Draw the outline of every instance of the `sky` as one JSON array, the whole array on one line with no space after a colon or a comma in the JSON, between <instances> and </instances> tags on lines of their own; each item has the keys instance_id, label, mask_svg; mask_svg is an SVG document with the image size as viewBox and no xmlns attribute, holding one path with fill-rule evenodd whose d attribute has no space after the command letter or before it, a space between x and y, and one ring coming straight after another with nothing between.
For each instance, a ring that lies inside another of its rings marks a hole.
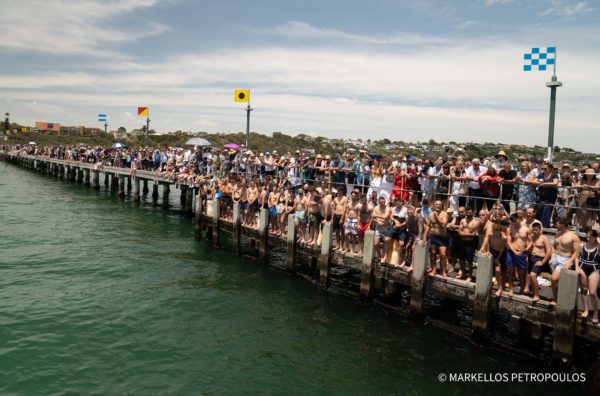
<instances>
[{"instance_id":1,"label":"sky","mask_svg":"<svg viewBox=\"0 0 600 396\"><path fill-rule=\"evenodd\" d=\"M261 0L1 0L0 14L6 23L0 38L0 111L11 113L11 121L32 126L36 121L103 127L96 115L107 113L109 129L142 127L146 119L137 116L137 106L149 106L151 127L159 132L174 131L245 132L246 116L243 103L233 103L234 89L249 89L252 109L250 130L268 134L278 131L293 135L303 133L315 136L413 141L495 142L547 146L550 89L545 86L553 71L523 72L523 55L533 47L557 46L557 77L564 85L557 90L555 145L600 154L600 1L540 0L467 0L445 1L423 0L305 0L301 1Z\"/></svg>"}]
</instances>

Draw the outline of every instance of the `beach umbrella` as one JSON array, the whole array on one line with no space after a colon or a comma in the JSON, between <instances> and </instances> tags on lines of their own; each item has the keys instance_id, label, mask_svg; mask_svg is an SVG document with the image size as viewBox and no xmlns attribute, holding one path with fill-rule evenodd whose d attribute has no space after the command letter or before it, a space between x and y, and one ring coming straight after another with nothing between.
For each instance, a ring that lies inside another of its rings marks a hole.
<instances>
[{"instance_id":1,"label":"beach umbrella","mask_svg":"<svg viewBox=\"0 0 600 396\"><path fill-rule=\"evenodd\" d=\"M233 143L227 143L229 144L225 144L224 147L226 148L239 150L241 148L240 145Z\"/></svg>"},{"instance_id":2,"label":"beach umbrella","mask_svg":"<svg viewBox=\"0 0 600 396\"><path fill-rule=\"evenodd\" d=\"M185 144L191 146L211 146L212 144L207 140L203 138L196 137L187 141Z\"/></svg>"},{"instance_id":3,"label":"beach umbrella","mask_svg":"<svg viewBox=\"0 0 600 396\"><path fill-rule=\"evenodd\" d=\"M32 142L27 143L30 145L36 145L36 142L30 141Z\"/></svg>"},{"instance_id":4,"label":"beach umbrella","mask_svg":"<svg viewBox=\"0 0 600 396\"><path fill-rule=\"evenodd\" d=\"M123 143L115 143L111 145L111 148L123 148L127 146Z\"/></svg>"}]
</instances>

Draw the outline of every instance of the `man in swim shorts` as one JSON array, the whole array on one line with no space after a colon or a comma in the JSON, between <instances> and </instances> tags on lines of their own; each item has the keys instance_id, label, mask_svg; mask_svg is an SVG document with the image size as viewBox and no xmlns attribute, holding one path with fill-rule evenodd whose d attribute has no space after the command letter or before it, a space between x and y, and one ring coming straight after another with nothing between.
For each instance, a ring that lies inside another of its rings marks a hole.
<instances>
[{"instance_id":1,"label":"man in swim shorts","mask_svg":"<svg viewBox=\"0 0 600 396\"><path fill-rule=\"evenodd\" d=\"M549 305L556 305L560 272L563 270L575 269L574 264L576 258L577 258L580 246L580 240L578 236L567 228L567 221L563 218L559 218L555 222L557 232L554 242L554 252L551 257L551 265L552 275L551 279L552 283L552 289L553 297Z\"/></svg>"}]
</instances>

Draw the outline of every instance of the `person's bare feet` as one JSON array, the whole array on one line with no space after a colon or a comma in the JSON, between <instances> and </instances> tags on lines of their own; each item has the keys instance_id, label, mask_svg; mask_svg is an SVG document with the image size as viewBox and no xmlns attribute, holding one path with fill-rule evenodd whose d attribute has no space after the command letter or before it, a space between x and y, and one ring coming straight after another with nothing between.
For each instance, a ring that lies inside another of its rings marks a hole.
<instances>
[{"instance_id":1,"label":"person's bare feet","mask_svg":"<svg viewBox=\"0 0 600 396\"><path fill-rule=\"evenodd\" d=\"M599 312L595 311L592 318L592 323L594 324L598 324L599 320L598 319L598 313Z\"/></svg>"},{"instance_id":2,"label":"person's bare feet","mask_svg":"<svg viewBox=\"0 0 600 396\"><path fill-rule=\"evenodd\" d=\"M464 280L468 283L471 283L472 282L472 278L470 276L466 276L468 277Z\"/></svg>"},{"instance_id":3,"label":"person's bare feet","mask_svg":"<svg viewBox=\"0 0 600 396\"><path fill-rule=\"evenodd\" d=\"M534 296L532 299L534 303L538 302L540 300L539 296Z\"/></svg>"},{"instance_id":4,"label":"person's bare feet","mask_svg":"<svg viewBox=\"0 0 600 396\"><path fill-rule=\"evenodd\" d=\"M549 305L553 307L557 305L556 301L552 300L549 302Z\"/></svg>"},{"instance_id":5,"label":"person's bare feet","mask_svg":"<svg viewBox=\"0 0 600 396\"><path fill-rule=\"evenodd\" d=\"M589 316L589 312L588 310L584 310L581 314L581 317L585 319L586 318Z\"/></svg>"},{"instance_id":6,"label":"person's bare feet","mask_svg":"<svg viewBox=\"0 0 600 396\"><path fill-rule=\"evenodd\" d=\"M510 287L508 292L508 296L511 297L514 295L513 289L514 288Z\"/></svg>"},{"instance_id":7,"label":"person's bare feet","mask_svg":"<svg viewBox=\"0 0 600 396\"><path fill-rule=\"evenodd\" d=\"M409 273L413 272L413 267L411 264L407 270L408 274Z\"/></svg>"}]
</instances>

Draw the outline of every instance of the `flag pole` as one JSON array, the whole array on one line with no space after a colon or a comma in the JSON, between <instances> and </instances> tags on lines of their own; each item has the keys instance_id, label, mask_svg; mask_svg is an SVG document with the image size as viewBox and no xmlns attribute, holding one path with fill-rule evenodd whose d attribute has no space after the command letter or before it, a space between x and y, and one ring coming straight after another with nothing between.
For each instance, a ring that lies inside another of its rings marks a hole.
<instances>
[{"instance_id":1,"label":"flag pole","mask_svg":"<svg viewBox=\"0 0 600 396\"><path fill-rule=\"evenodd\" d=\"M250 112L253 110L250 105L250 100L248 100L248 104L246 109L247 115L246 135L246 150L249 150L250 148Z\"/></svg>"},{"instance_id":2,"label":"flag pole","mask_svg":"<svg viewBox=\"0 0 600 396\"><path fill-rule=\"evenodd\" d=\"M148 146L148 142L149 126L150 122L149 115L149 111L147 116L146 123L146 140L145 138L146 143L146 147Z\"/></svg>"},{"instance_id":3,"label":"flag pole","mask_svg":"<svg viewBox=\"0 0 600 396\"><path fill-rule=\"evenodd\" d=\"M555 48L554 64L553 71L553 75L550 82L545 83L547 84L545 85L551 89L550 100L549 128L548 137L548 160L551 164L553 160L554 134L555 115L556 99L556 88L562 86L562 82L557 80L556 71L556 63L557 53Z\"/></svg>"}]
</instances>

